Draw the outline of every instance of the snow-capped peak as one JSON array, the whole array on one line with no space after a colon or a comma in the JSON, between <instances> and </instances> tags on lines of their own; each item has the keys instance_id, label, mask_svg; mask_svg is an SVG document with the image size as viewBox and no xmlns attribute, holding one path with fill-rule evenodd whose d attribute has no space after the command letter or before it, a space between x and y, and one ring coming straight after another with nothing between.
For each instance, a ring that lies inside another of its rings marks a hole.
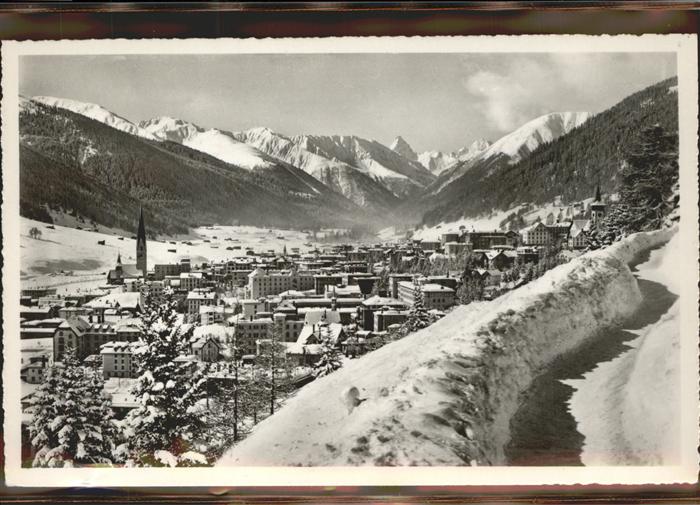
<instances>
[{"instance_id":1,"label":"snow-capped peak","mask_svg":"<svg viewBox=\"0 0 700 505\"><path fill-rule=\"evenodd\" d=\"M418 159L418 155L406 141L401 136L397 136L394 140L390 146L390 149L404 157L413 161L415 161Z\"/></svg>"},{"instance_id":2,"label":"snow-capped peak","mask_svg":"<svg viewBox=\"0 0 700 505\"><path fill-rule=\"evenodd\" d=\"M492 144L491 142L485 139L481 138L474 141L467 147L464 147L458 150L455 154L456 157L463 161L467 161L473 159L490 147Z\"/></svg>"},{"instance_id":3,"label":"snow-capped peak","mask_svg":"<svg viewBox=\"0 0 700 505\"><path fill-rule=\"evenodd\" d=\"M140 126L158 138L179 143L210 155L225 162L250 170L270 167L274 165L265 154L254 147L240 141L231 134L215 128L205 129L193 123L180 119L164 116L140 122Z\"/></svg>"},{"instance_id":4,"label":"snow-capped peak","mask_svg":"<svg viewBox=\"0 0 700 505\"><path fill-rule=\"evenodd\" d=\"M581 125L593 115L588 112L560 112L547 114L532 120L511 133L502 137L481 154L480 158L485 159L499 155L504 155L510 158L510 163L516 163L543 144L551 142Z\"/></svg>"},{"instance_id":5,"label":"snow-capped peak","mask_svg":"<svg viewBox=\"0 0 700 505\"><path fill-rule=\"evenodd\" d=\"M153 135L126 119L112 112L97 104L78 101L70 99L45 96L34 96L31 100L52 107L62 108L100 122L111 127L127 133L151 140L157 140Z\"/></svg>"},{"instance_id":6,"label":"snow-capped peak","mask_svg":"<svg viewBox=\"0 0 700 505\"><path fill-rule=\"evenodd\" d=\"M141 128L160 139L181 143L190 138L199 132L204 131L202 128L190 122L167 116L163 116L142 121L138 124Z\"/></svg>"},{"instance_id":7,"label":"snow-capped peak","mask_svg":"<svg viewBox=\"0 0 700 505\"><path fill-rule=\"evenodd\" d=\"M26 97L20 94L19 96L18 103L20 111L26 112L28 113L32 113L36 112L37 103Z\"/></svg>"},{"instance_id":8,"label":"snow-capped peak","mask_svg":"<svg viewBox=\"0 0 700 505\"><path fill-rule=\"evenodd\" d=\"M251 135L259 136L264 135L270 135L274 133L270 128L263 126L257 126L259 127L254 127L249 129L244 132Z\"/></svg>"}]
</instances>

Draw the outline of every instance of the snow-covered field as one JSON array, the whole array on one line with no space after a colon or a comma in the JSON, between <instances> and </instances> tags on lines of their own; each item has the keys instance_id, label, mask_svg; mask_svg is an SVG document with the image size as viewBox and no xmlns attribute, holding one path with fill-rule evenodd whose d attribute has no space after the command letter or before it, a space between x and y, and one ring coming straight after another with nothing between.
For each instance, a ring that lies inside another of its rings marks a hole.
<instances>
[{"instance_id":1,"label":"snow-covered field","mask_svg":"<svg viewBox=\"0 0 700 505\"><path fill-rule=\"evenodd\" d=\"M490 213L474 217L466 217L450 222L442 222L433 226L420 228L413 233L413 238L431 241L439 240L441 233L458 232L462 226L467 230L487 231L500 230L500 223L513 213L517 213L527 206L527 204L521 204L506 210L494 210ZM531 210L521 214L526 225L534 223L538 218L544 222L549 214L556 218L561 211L564 220L571 220L571 216L565 215L570 205L564 205L558 201L535 205ZM400 234L396 233L393 226L380 231L379 236L384 241L397 240L404 237ZM588 198L579 202L584 208L593 201L593 198Z\"/></svg>"},{"instance_id":2,"label":"snow-covered field","mask_svg":"<svg viewBox=\"0 0 700 505\"><path fill-rule=\"evenodd\" d=\"M680 333L679 310L678 300L659 321L636 332L640 336L630 343L631 349L611 361L603 363L580 379L564 381L576 389L569 403L571 411L578 423L578 429L585 437L581 459L585 465L674 465L680 463ZM648 261L638 267L638 277L660 283L673 293L680 294L680 272L677 259L680 253L679 233L665 247L652 252Z\"/></svg>"},{"instance_id":3,"label":"snow-covered field","mask_svg":"<svg viewBox=\"0 0 700 505\"><path fill-rule=\"evenodd\" d=\"M115 267L117 256L120 252L123 264L135 263L135 240L128 236L121 237L116 235L58 226L50 230L46 224L22 217L20 224L21 270L21 287L57 286L60 292L94 288L105 283L107 270ZM311 248L303 245L309 241L305 233L293 230L263 229L250 226L215 226L193 230L199 238L189 240L193 245L185 244L181 241L147 241L148 265L176 262L183 258L190 258L193 265L206 261L217 261L244 255L248 246L259 252L270 250L281 253L284 245L290 253L292 248L299 248L303 253ZM40 239L29 238L29 230L36 226L41 232ZM241 248L227 251L227 247L237 247ZM105 241L103 246L97 241Z\"/></svg>"},{"instance_id":4,"label":"snow-covered field","mask_svg":"<svg viewBox=\"0 0 700 505\"><path fill-rule=\"evenodd\" d=\"M572 349L599 330L624 321L642 301L638 285L627 264L637 252L666 242L674 232L667 230L635 235L605 250L586 254L550 271L535 281L493 301L458 307L434 325L346 364L342 369L303 388L278 413L259 424L250 437L228 451L217 464L221 466L303 465L504 465L504 446L509 438L509 420L517 409L519 393L529 385L535 373L557 356ZM340 395L350 387L357 387L365 401L350 411Z\"/></svg>"}]
</instances>

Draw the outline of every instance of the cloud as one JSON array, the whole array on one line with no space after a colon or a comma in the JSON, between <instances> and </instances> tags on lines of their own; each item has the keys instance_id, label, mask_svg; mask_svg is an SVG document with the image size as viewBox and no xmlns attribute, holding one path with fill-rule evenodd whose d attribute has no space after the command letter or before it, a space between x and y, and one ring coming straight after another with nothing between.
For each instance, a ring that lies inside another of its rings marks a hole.
<instances>
[{"instance_id":1,"label":"cloud","mask_svg":"<svg viewBox=\"0 0 700 505\"><path fill-rule=\"evenodd\" d=\"M498 130L505 131L514 129L522 119L522 111L519 106L526 98L527 90L519 83L508 82L505 76L488 71L479 71L465 80L465 86L468 91L485 101L486 115Z\"/></svg>"},{"instance_id":2,"label":"cloud","mask_svg":"<svg viewBox=\"0 0 700 505\"><path fill-rule=\"evenodd\" d=\"M464 77L461 82L482 117L482 126L498 133L507 133L538 116L552 112L577 111L600 112L630 94L674 74L676 69L671 56L662 54L604 53L543 54L514 54L489 57L463 65Z\"/></svg>"},{"instance_id":3,"label":"cloud","mask_svg":"<svg viewBox=\"0 0 700 505\"><path fill-rule=\"evenodd\" d=\"M547 99L552 87L550 72L542 62L525 57L517 57L511 60L509 64L498 70L492 68L477 70L466 78L463 82L465 88L476 100L481 102L485 120L490 123L491 127L501 132L509 132L525 123L538 115L548 112Z\"/></svg>"}]
</instances>

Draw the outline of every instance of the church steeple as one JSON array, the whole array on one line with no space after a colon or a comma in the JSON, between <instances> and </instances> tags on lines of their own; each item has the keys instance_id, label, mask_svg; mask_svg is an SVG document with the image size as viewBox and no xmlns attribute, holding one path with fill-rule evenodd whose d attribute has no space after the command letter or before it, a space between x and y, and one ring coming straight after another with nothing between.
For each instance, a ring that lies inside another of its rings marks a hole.
<instances>
[{"instance_id":1,"label":"church steeple","mask_svg":"<svg viewBox=\"0 0 700 505\"><path fill-rule=\"evenodd\" d=\"M598 184L596 188L595 199L590 205L591 216L591 223L593 226L597 226L600 224L606 213L606 205L601 199L600 185Z\"/></svg>"},{"instance_id":2,"label":"church steeple","mask_svg":"<svg viewBox=\"0 0 700 505\"><path fill-rule=\"evenodd\" d=\"M145 278L147 274L147 258L146 237L145 226L142 206L140 212L138 229L136 247L136 265L137 269L141 270L142 274Z\"/></svg>"}]
</instances>

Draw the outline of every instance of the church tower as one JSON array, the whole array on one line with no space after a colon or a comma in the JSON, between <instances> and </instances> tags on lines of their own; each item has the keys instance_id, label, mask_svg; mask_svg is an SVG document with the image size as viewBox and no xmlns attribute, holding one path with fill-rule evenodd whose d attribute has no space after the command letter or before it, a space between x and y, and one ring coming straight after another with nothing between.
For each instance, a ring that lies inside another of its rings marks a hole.
<instances>
[{"instance_id":1,"label":"church tower","mask_svg":"<svg viewBox=\"0 0 700 505\"><path fill-rule=\"evenodd\" d=\"M599 225L606 213L606 204L602 201L600 189L599 184L596 189L594 200L590 205L591 215L591 224L595 226Z\"/></svg>"},{"instance_id":2,"label":"church tower","mask_svg":"<svg viewBox=\"0 0 700 505\"><path fill-rule=\"evenodd\" d=\"M146 237L143 210L141 207L140 212L136 246L136 268L141 271L144 278L147 276L147 254Z\"/></svg>"}]
</instances>

